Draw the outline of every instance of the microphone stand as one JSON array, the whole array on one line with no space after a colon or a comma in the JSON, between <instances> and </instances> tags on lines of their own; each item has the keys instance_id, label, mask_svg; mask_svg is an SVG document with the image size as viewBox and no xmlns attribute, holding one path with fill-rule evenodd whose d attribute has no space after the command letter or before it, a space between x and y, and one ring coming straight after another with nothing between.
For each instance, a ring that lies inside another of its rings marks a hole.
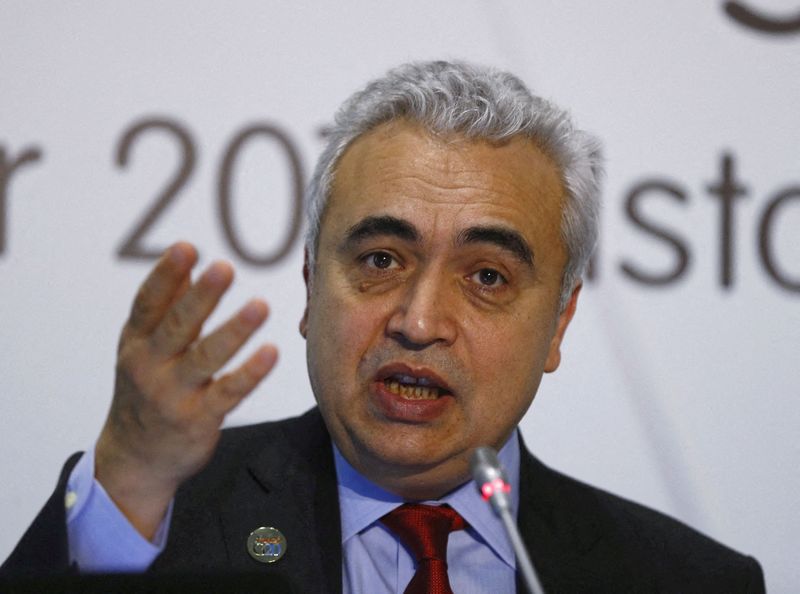
<instances>
[{"instance_id":1,"label":"microphone stand","mask_svg":"<svg viewBox=\"0 0 800 594\"><path fill-rule=\"evenodd\" d=\"M531 594L544 594L544 592L512 515L511 499L509 495L511 487L507 480L507 476L498 459L495 451L488 447L479 447L473 455L471 465L474 480L482 497L490 503L496 515L500 517L516 555L518 565L528 589Z\"/></svg>"}]
</instances>

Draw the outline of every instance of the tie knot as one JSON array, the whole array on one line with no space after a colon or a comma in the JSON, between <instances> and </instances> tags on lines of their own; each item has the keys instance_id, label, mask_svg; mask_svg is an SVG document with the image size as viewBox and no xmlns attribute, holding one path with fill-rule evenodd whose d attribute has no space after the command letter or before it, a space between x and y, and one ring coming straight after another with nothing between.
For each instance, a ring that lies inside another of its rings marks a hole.
<instances>
[{"instance_id":1,"label":"tie knot","mask_svg":"<svg viewBox=\"0 0 800 594\"><path fill-rule=\"evenodd\" d=\"M467 524L460 514L447 505L437 506L414 504L404 504L382 517L381 521L392 531L415 556L418 563L426 559L436 559L446 562L447 543L450 532L467 528Z\"/></svg>"}]
</instances>

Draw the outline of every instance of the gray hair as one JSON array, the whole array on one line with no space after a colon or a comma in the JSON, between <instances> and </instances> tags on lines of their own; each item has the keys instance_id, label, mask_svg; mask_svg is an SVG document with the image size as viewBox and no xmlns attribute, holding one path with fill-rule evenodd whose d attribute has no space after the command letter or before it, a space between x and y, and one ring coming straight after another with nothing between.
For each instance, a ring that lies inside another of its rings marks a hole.
<instances>
[{"instance_id":1,"label":"gray hair","mask_svg":"<svg viewBox=\"0 0 800 594\"><path fill-rule=\"evenodd\" d=\"M568 113L546 100L532 94L520 79L510 73L462 62L433 61L411 63L395 68L346 100L338 111L307 191L307 228L306 241L309 271L313 275L321 222L329 198L337 163L351 142L385 122L404 119L418 123L435 134L457 133L471 139L499 142L521 135L530 139L555 161L559 169L566 195L561 224L561 236L567 251L567 263L563 272L560 303L562 310L585 272L597 239L600 185L603 168L599 141L588 133L575 128Z\"/></svg>"}]
</instances>

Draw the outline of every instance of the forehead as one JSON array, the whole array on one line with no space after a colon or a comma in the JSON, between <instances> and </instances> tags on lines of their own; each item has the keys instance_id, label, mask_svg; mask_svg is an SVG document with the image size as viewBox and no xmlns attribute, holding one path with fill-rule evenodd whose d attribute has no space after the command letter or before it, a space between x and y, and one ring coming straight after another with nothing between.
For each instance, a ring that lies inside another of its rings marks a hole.
<instances>
[{"instance_id":1,"label":"forehead","mask_svg":"<svg viewBox=\"0 0 800 594\"><path fill-rule=\"evenodd\" d=\"M323 221L322 228L353 224L368 216L387 214L407 219L415 223L423 233L434 228L457 233L460 228L477 223L502 224L520 232L533 244L545 241L560 244L560 223L563 200L563 187L556 164L529 139L519 136L500 144L453 135L441 137L435 136L418 126L407 122L394 122L382 125L354 141L340 159L334 175L330 199Z\"/></svg>"}]
</instances>

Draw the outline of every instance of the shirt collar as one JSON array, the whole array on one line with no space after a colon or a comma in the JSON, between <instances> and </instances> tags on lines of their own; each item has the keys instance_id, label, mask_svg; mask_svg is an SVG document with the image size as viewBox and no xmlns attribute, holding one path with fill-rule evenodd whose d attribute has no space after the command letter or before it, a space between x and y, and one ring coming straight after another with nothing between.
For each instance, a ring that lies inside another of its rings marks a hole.
<instances>
[{"instance_id":1,"label":"shirt collar","mask_svg":"<svg viewBox=\"0 0 800 594\"><path fill-rule=\"evenodd\" d=\"M365 478L348 463L333 443L334 457L338 484L343 544L377 521L384 515L403 503L403 499L381 488ZM484 542L510 567L515 568L515 555L501 521L493 512L490 505L483 500L471 480L439 500L422 502L437 505L446 503L458 512L469 524L473 535ZM508 474L512 489L511 494L514 518L517 516L519 497L518 493L520 456L519 441L516 429L498 454L498 458Z\"/></svg>"}]
</instances>

